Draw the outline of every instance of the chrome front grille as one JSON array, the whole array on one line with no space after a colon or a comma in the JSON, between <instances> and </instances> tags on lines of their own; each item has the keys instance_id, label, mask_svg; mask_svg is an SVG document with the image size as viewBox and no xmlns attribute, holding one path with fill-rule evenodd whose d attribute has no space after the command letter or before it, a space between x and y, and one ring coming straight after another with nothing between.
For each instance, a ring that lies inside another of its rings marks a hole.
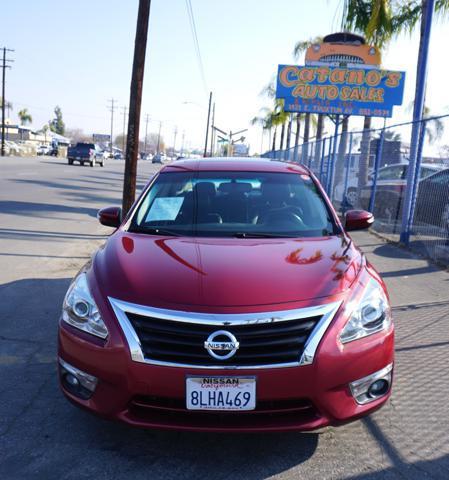
<instances>
[{"instance_id":1,"label":"chrome front grille","mask_svg":"<svg viewBox=\"0 0 449 480\"><path fill-rule=\"evenodd\" d=\"M159 365L222 369L237 368L270 368L295 366L312 363L319 342L340 304L339 302L300 309L283 311L246 314L210 314L186 312L160 309L132 304L109 298L111 304L128 341L133 360L141 362ZM223 359L213 358L206 349L204 344L210 335L220 330L225 330L237 338L240 347L231 358Z\"/></svg>"}]
</instances>

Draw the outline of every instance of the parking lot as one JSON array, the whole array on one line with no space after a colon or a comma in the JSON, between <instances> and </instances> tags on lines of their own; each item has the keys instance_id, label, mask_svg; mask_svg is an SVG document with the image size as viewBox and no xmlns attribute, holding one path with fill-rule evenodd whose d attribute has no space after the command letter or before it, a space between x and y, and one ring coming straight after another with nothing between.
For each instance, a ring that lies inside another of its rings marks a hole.
<instances>
[{"instance_id":1,"label":"parking lot","mask_svg":"<svg viewBox=\"0 0 449 480\"><path fill-rule=\"evenodd\" d=\"M59 391L56 366L56 329L63 298L71 278L111 231L99 225L96 219L97 208L120 203L124 161L110 160L104 168L68 166L62 158L9 158L2 161L0 185L0 374L2 385L0 392L0 479L73 479L220 478L265 479L448 479L449 472L449 274L369 233L354 233L353 237L383 276L389 287L397 330L394 392L388 405L370 417L338 428L329 428L313 433L240 435L183 433L137 430L97 418L72 406ZM139 162L139 190L157 168L148 162Z\"/></svg>"}]
</instances>

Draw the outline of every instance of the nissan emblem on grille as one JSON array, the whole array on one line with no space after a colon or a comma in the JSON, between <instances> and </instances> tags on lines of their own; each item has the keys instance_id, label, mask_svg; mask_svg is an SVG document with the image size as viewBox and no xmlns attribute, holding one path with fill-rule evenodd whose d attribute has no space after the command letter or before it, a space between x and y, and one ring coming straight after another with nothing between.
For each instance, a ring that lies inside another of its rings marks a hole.
<instances>
[{"instance_id":1,"label":"nissan emblem on grille","mask_svg":"<svg viewBox=\"0 0 449 480\"><path fill-rule=\"evenodd\" d=\"M236 338L233 334L227 331L223 330L219 330L211 334L204 343L204 347L213 358L220 360L225 360L230 358L235 355L235 354L239 348L239 343ZM230 341L216 341L216 339L220 339L220 337L225 337ZM215 352L227 352L229 353L219 354Z\"/></svg>"}]
</instances>

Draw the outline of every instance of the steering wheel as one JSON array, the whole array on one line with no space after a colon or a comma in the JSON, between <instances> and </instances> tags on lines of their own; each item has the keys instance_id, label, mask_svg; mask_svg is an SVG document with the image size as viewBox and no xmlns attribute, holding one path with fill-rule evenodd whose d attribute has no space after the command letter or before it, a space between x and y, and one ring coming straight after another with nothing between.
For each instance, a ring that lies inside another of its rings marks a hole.
<instances>
[{"instance_id":1,"label":"steering wheel","mask_svg":"<svg viewBox=\"0 0 449 480\"><path fill-rule=\"evenodd\" d=\"M269 223L273 224L286 223L290 224L296 227L304 227L305 225L299 213L299 209L295 207L286 207L288 208L273 209L267 212L262 219L264 221L260 223Z\"/></svg>"}]
</instances>

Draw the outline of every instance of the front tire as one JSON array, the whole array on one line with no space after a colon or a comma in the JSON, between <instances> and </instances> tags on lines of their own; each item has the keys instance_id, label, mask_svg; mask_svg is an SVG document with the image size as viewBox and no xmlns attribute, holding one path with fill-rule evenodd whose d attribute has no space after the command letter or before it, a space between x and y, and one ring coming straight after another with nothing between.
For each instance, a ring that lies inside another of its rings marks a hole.
<instances>
[{"instance_id":1,"label":"front tire","mask_svg":"<svg viewBox=\"0 0 449 480\"><path fill-rule=\"evenodd\" d=\"M96 161L95 163L95 158L90 161L90 165L91 167L95 167Z\"/></svg>"}]
</instances>

